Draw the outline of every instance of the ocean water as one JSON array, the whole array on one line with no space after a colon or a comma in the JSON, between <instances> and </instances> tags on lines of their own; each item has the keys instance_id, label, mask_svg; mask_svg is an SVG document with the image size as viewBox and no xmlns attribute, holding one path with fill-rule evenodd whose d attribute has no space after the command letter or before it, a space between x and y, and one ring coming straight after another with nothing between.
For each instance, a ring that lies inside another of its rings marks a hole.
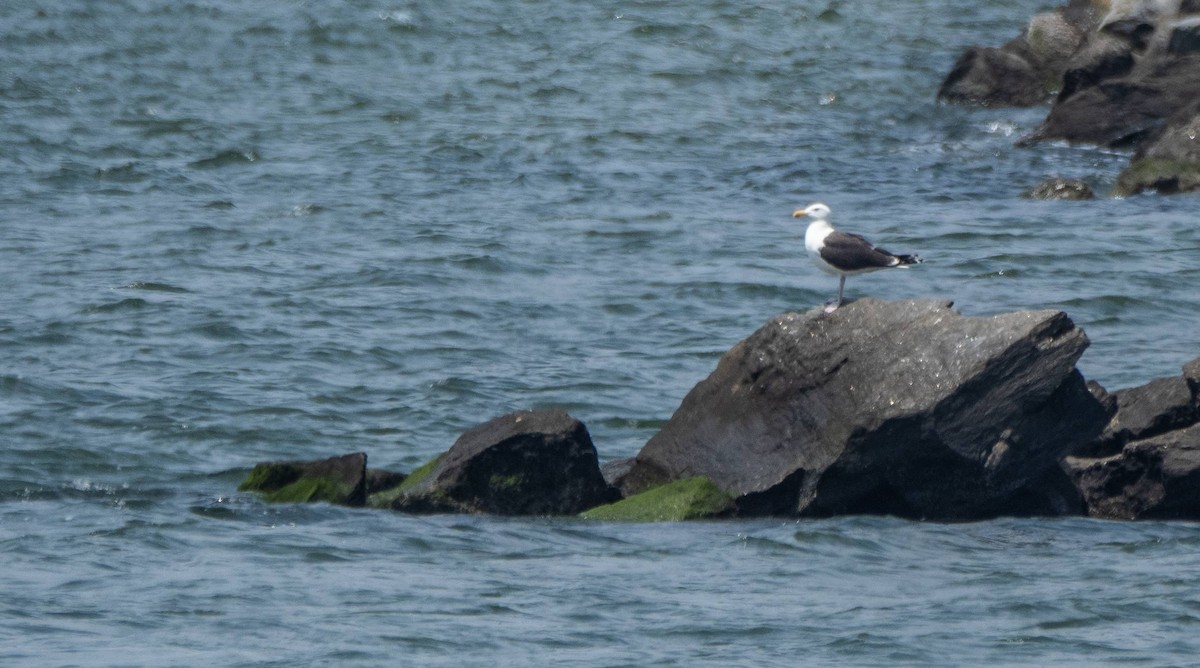
<instances>
[{"instance_id":1,"label":"ocean water","mask_svg":"<svg viewBox=\"0 0 1200 668\"><path fill-rule=\"evenodd\" d=\"M1046 110L974 109L936 104L934 91L963 47L1007 42L1047 2L843 2L611 2L366 0L258 3L225 0L9 0L0 5L0 570L0 665L790 666L795 665L1190 665L1200 648L1200 535L1192 523L1112 523L1077 518L938 524L869 517L648 525L462 516L419 517L325 506L270 506L235 489L254 462L368 452L371 466L408 471L446 449L465 428L514 409L558 405L587 423L603 460L633 455L728 348L779 312L817 306L835 293L837 281L810 266L792 210L819 199L834 208L834 222L927 262L911 271L850 278L847 296L948 299L972 316L1023 309L1064 309L1092 338L1079 369L1112 390L1175 374L1200 352L1200 229L1194 196L1030 202L1020 192L1052 174L1086 179L1103 195L1128 157L1118 152L1060 144L1014 149Z\"/></svg>"}]
</instances>

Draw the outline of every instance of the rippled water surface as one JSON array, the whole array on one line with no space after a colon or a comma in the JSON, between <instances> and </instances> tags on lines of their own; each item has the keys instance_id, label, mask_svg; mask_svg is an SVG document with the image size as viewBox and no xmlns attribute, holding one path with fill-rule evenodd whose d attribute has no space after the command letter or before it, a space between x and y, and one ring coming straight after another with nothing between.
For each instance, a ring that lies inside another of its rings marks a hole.
<instances>
[{"instance_id":1,"label":"rippled water surface","mask_svg":"<svg viewBox=\"0 0 1200 668\"><path fill-rule=\"evenodd\" d=\"M1093 340L1079 367L1111 390L1174 374L1200 351L1200 235L1195 198L1146 196L1067 203L1026 201L1019 193L1049 174L1082 177L1104 192L1128 156L1085 147L1012 148L1046 111L965 109L933 102L938 82L964 46L1006 42L1043 6L1035 2L633 2L305 2L12 0L0 6L0 549L0 662L9 665L608 665L1189 664L1200 647L1200 536L1193 525L1028 519L945 526L876 518L625 526L562 520L409 516L317 506L270 506L234 490L254 462L366 451L373 466L409 470L445 449L464 428L519 407L562 406L587 424L604 459L634 455L725 350L778 312L821 304L837 286L808 263L792 210L819 198L834 208L834 221L927 261L909 272L851 278L848 296L947 298L972 316L1034 307L1066 310Z\"/></svg>"}]
</instances>

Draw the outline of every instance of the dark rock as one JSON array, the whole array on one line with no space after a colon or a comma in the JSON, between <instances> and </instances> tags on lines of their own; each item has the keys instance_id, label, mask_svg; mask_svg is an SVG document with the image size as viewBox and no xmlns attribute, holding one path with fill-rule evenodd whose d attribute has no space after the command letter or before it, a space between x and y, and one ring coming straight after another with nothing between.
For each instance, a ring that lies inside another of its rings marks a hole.
<instances>
[{"instance_id":1,"label":"dark rock","mask_svg":"<svg viewBox=\"0 0 1200 668\"><path fill-rule=\"evenodd\" d=\"M366 487L365 492L367 496L379 493L396 487L403 483L408 476L408 474L377 469L369 469L366 473Z\"/></svg>"},{"instance_id":2,"label":"dark rock","mask_svg":"<svg viewBox=\"0 0 1200 668\"><path fill-rule=\"evenodd\" d=\"M1068 457L1065 464L1086 502L1088 514L1095 517L1115 519L1200 519L1200 424L1127 444L1120 453L1106 458L1094 459Z\"/></svg>"},{"instance_id":3,"label":"dark rock","mask_svg":"<svg viewBox=\"0 0 1200 668\"><path fill-rule=\"evenodd\" d=\"M252 491L262 493L267 501L283 503L324 502L357 507L364 505L366 497L366 454L360 452L324 460L303 462L297 461L259 463L238 488L242 491Z\"/></svg>"},{"instance_id":4,"label":"dark rock","mask_svg":"<svg viewBox=\"0 0 1200 668\"><path fill-rule=\"evenodd\" d=\"M557 410L520 411L499 417L465 432L447 452L412 474L396 490L390 504L393 509L409 512L477 512L510 515L557 515L574 514L615 499L613 490L606 484L601 474L595 449L585 426L564 412Z\"/></svg>"},{"instance_id":5,"label":"dark rock","mask_svg":"<svg viewBox=\"0 0 1200 668\"><path fill-rule=\"evenodd\" d=\"M1183 376L1188 384L1194 396L1200 400L1200 356L1185 364L1183 368Z\"/></svg>"},{"instance_id":6,"label":"dark rock","mask_svg":"<svg viewBox=\"0 0 1200 668\"><path fill-rule=\"evenodd\" d=\"M1091 188L1086 182L1076 179L1068 179L1060 177L1051 177L1034 186L1023 194L1026 198L1042 200L1085 200L1094 198L1094 194Z\"/></svg>"},{"instance_id":7,"label":"dark rock","mask_svg":"<svg viewBox=\"0 0 1200 668\"><path fill-rule=\"evenodd\" d=\"M958 59L942 83L937 94L938 99L953 103L976 104L987 106L1034 106L1047 100L1050 93L1046 88L1043 74L1024 54L1008 49L988 47L969 47Z\"/></svg>"},{"instance_id":8,"label":"dark rock","mask_svg":"<svg viewBox=\"0 0 1200 668\"><path fill-rule=\"evenodd\" d=\"M1088 390L1104 409L1107 415L1113 415L1117 409L1117 400L1115 396L1110 393L1101 385L1097 381L1087 380L1086 385Z\"/></svg>"},{"instance_id":9,"label":"dark rock","mask_svg":"<svg viewBox=\"0 0 1200 668\"><path fill-rule=\"evenodd\" d=\"M1192 17L1178 22L1172 26L1168 43L1166 48L1169 53L1180 55L1191 55L1200 53L1200 17Z\"/></svg>"},{"instance_id":10,"label":"dark rock","mask_svg":"<svg viewBox=\"0 0 1200 668\"><path fill-rule=\"evenodd\" d=\"M634 461L633 457L611 460L605 463L601 467L601 472L604 479L608 485L614 488L620 488L623 480L632 468Z\"/></svg>"},{"instance_id":11,"label":"dark rock","mask_svg":"<svg viewBox=\"0 0 1200 668\"><path fill-rule=\"evenodd\" d=\"M956 103L979 104L987 106L1031 106L1043 103L1056 91L1073 56L1088 40L1099 20L1098 6L1087 0L1074 0L1067 5L1032 17L1024 33L1000 47L969 47L958 59L939 88L938 99Z\"/></svg>"},{"instance_id":12,"label":"dark rock","mask_svg":"<svg viewBox=\"0 0 1200 668\"><path fill-rule=\"evenodd\" d=\"M1168 119L1187 109L1200 100L1200 56L1180 56L1153 49L1138 61L1128 73L1120 76L1105 78L1094 85L1077 89L1068 96L1061 96L1039 128L1021 142L1026 145L1039 141L1058 139L1079 143L1090 143L1113 147L1137 147L1153 138Z\"/></svg>"},{"instance_id":13,"label":"dark rock","mask_svg":"<svg viewBox=\"0 0 1200 668\"><path fill-rule=\"evenodd\" d=\"M1184 377L1179 376L1154 380L1142 386L1117 391L1113 395L1116 401L1117 410L1098 440L1100 452L1116 451L1131 441L1140 440L1192 425L1200 420L1200 414L1193 393Z\"/></svg>"},{"instance_id":14,"label":"dark rock","mask_svg":"<svg viewBox=\"0 0 1200 668\"><path fill-rule=\"evenodd\" d=\"M1055 103L1061 103L1082 89L1093 87L1102 81L1122 76L1130 72L1135 62L1133 52L1127 41L1103 33L1095 33L1066 63L1062 77L1062 83Z\"/></svg>"},{"instance_id":15,"label":"dark rock","mask_svg":"<svg viewBox=\"0 0 1200 668\"><path fill-rule=\"evenodd\" d=\"M735 499L739 513L814 516L857 513L881 513L928 519L971 519L1010 514L1056 514L1078 512L1079 499L1058 460L1097 436L1109 417L1073 366L1087 345L1087 338L1061 311L1020 312L988 317L964 317L944 302L861 299L825 315L821 309L780 315L724 355L713 373L692 390L664 428L645 445L622 484L625 495L698 475L705 476Z\"/></svg>"},{"instance_id":16,"label":"dark rock","mask_svg":"<svg viewBox=\"0 0 1200 668\"><path fill-rule=\"evenodd\" d=\"M1125 79L1108 81L1080 90L1061 103L1055 105L1041 125L1029 136L1021 140L1020 144L1026 146L1036 142L1054 139L1060 139L1075 143L1091 143L1113 147L1130 146L1142 141L1161 125L1167 105L1164 92L1160 88Z\"/></svg>"}]
</instances>

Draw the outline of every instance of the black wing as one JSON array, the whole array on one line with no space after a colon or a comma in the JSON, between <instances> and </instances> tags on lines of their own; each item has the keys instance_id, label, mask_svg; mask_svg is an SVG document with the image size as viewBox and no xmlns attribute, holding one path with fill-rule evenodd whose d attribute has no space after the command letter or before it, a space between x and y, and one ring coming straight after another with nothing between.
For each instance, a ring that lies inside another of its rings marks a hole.
<instances>
[{"instance_id":1,"label":"black wing","mask_svg":"<svg viewBox=\"0 0 1200 668\"><path fill-rule=\"evenodd\" d=\"M872 268L884 268L896 265L899 261L894 255L885 250L877 248L860 235L835 231L825 237L820 254L825 261L837 268L848 271L853 271Z\"/></svg>"}]
</instances>

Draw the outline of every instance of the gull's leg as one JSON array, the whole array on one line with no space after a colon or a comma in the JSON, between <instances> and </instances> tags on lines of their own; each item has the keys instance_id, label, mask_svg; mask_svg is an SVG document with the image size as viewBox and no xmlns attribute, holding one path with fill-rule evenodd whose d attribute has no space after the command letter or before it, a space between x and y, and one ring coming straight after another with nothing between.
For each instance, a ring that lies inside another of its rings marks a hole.
<instances>
[{"instance_id":1,"label":"gull's leg","mask_svg":"<svg viewBox=\"0 0 1200 668\"><path fill-rule=\"evenodd\" d=\"M825 305L824 312L829 314L842 305L846 277L844 274L840 276L838 293L836 300L832 300Z\"/></svg>"}]
</instances>

